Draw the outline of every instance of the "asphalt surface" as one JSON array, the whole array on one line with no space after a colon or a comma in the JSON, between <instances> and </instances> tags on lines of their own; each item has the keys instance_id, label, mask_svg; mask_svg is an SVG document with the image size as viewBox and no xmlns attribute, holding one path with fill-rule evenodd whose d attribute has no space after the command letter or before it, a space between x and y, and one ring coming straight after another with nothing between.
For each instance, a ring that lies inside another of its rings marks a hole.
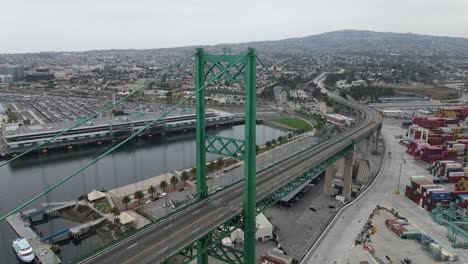
<instances>
[{"instance_id":1,"label":"asphalt surface","mask_svg":"<svg viewBox=\"0 0 468 264\"><path fill-rule=\"evenodd\" d=\"M244 183L240 182L212 196L207 200L198 202L181 212L122 241L102 252L84 260L80 263L158 263L175 254L191 243L206 235L211 230L242 211ZM287 159L257 174L257 202L271 193L299 176L305 171L334 155L347 146L353 143L353 140L364 136L380 127L382 119L379 113L373 109L356 104L340 98L335 99L355 109L359 109L365 113L365 117L360 124L340 136L321 143L312 148L297 155L293 158Z\"/></svg>"},{"instance_id":2,"label":"asphalt surface","mask_svg":"<svg viewBox=\"0 0 468 264\"><path fill-rule=\"evenodd\" d=\"M446 247L451 248L446 236L446 228L433 222L430 217L428 212L419 207L414 203L404 196L405 185L409 184L410 180L410 176L419 175L428 175L426 168L428 164L404 154L405 150L403 146L399 145L394 136L404 134L406 131L393 124L385 124L382 129L382 134L387 146L387 151L392 151L392 159L385 158L381 173L372 187L358 200L353 204L344 210L330 230L316 248L312 249L302 262L310 264L321 263L325 264L332 263L348 263L348 261L356 262L349 258L349 254L354 244L355 239L367 218L376 205L380 205L389 208L394 208L402 215L408 219L410 223L418 229L432 237L441 244ZM468 254L467 250L454 250L460 257L462 263L468 263ZM394 193L397 187L400 164L402 158L406 161L402 163L402 170L400 188L400 196ZM400 250L404 250L402 245Z\"/></svg>"}]
</instances>

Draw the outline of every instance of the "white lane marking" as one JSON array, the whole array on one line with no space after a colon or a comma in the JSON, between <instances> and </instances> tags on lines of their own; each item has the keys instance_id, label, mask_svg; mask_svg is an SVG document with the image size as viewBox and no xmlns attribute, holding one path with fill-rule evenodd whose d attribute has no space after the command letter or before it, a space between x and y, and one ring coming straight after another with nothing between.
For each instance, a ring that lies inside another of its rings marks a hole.
<instances>
[{"instance_id":1,"label":"white lane marking","mask_svg":"<svg viewBox=\"0 0 468 264\"><path fill-rule=\"evenodd\" d=\"M196 227L196 229L192 231L192 234L200 230L199 226L197 229Z\"/></svg>"},{"instance_id":2,"label":"white lane marking","mask_svg":"<svg viewBox=\"0 0 468 264\"><path fill-rule=\"evenodd\" d=\"M169 225L163 228L163 230L165 230L173 226L172 224L170 225Z\"/></svg>"},{"instance_id":3,"label":"white lane marking","mask_svg":"<svg viewBox=\"0 0 468 264\"><path fill-rule=\"evenodd\" d=\"M166 247L160 251L158 252L161 253L168 249L168 247Z\"/></svg>"},{"instance_id":4,"label":"white lane marking","mask_svg":"<svg viewBox=\"0 0 468 264\"><path fill-rule=\"evenodd\" d=\"M199 210L196 211L191 214L192 215L196 214L201 211Z\"/></svg>"},{"instance_id":5,"label":"white lane marking","mask_svg":"<svg viewBox=\"0 0 468 264\"><path fill-rule=\"evenodd\" d=\"M139 243L136 243L132 245L127 247L127 249L128 249L132 248L138 244Z\"/></svg>"},{"instance_id":6,"label":"white lane marking","mask_svg":"<svg viewBox=\"0 0 468 264\"><path fill-rule=\"evenodd\" d=\"M218 219L225 215L225 213L223 213L219 215L215 218Z\"/></svg>"}]
</instances>

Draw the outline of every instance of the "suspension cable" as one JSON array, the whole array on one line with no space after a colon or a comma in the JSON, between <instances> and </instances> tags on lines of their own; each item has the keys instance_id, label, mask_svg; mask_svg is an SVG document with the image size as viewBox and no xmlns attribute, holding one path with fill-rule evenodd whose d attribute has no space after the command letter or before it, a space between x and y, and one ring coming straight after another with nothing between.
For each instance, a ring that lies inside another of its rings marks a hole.
<instances>
[{"instance_id":1,"label":"suspension cable","mask_svg":"<svg viewBox=\"0 0 468 264\"><path fill-rule=\"evenodd\" d=\"M0 222L2 222L8 217L12 215L40 198L46 194L52 191L64 183L80 173L101 159L114 151L123 145L160 120L168 115L177 108L184 103L190 99L198 93L208 85L216 80L232 67L248 55L249 54L245 54L237 59L237 60L233 62L227 67L199 88L193 93L181 100L157 118L146 125L113 147L109 149L90 162L76 170L72 173L46 189L43 191L37 194L31 199L12 210L8 213L4 215L0 218Z\"/></svg>"},{"instance_id":2,"label":"suspension cable","mask_svg":"<svg viewBox=\"0 0 468 264\"><path fill-rule=\"evenodd\" d=\"M32 152L33 151L46 145L55 139L88 121L92 119L115 106L116 105L127 99L136 93L146 88L151 84L158 80L169 73L173 72L174 70L187 63L196 54L192 54L185 58L178 63L162 73L155 77L149 80L139 88L133 91L127 95L116 101L103 108L97 112L92 115L85 118L77 122L73 125L71 127L67 128L56 134L52 137L38 145L37 145L18 155L1 164L0 163L0 168Z\"/></svg>"}]
</instances>

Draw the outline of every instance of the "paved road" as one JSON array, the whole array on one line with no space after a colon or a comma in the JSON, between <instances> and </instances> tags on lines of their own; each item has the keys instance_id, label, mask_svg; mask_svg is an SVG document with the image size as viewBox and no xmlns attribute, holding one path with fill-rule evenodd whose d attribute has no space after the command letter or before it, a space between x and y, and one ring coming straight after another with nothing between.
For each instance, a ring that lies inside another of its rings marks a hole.
<instances>
[{"instance_id":1,"label":"paved road","mask_svg":"<svg viewBox=\"0 0 468 264\"><path fill-rule=\"evenodd\" d=\"M405 131L399 127L385 124L382 130L382 134L387 145L387 151L392 151L392 159L385 158L381 174L369 191L359 200L343 212L330 231L316 249L309 253L303 262L311 264L320 263L326 264L331 263L347 263L347 257L357 235L368 217L377 204L390 208L394 208L407 218L412 224L423 232L431 236L444 246L451 246L447 240L445 227L434 223L430 218L428 212L423 210L404 196L404 191L405 185L409 184L409 177L416 175L427 175L426 164L421 161L415 160L405 154L403 157L407 163L403 163L400 187L400 195L393 194L397 185L399 173L399 168L404 148L398 144L394 136L403 134ZM465 250L456 250L464 263L468 263L468 252Z\"/></svg>"},{"instance_id":2,"label":"paved road","mask_svg":"<svg viewBox=\"0 0 468 264\"><path fill-rule=\"evenodd\" d=\"M107 250L83 261L82 263L158 263L178 252L186 246L204 236L214 227L221 224L242 211L243 199L243 181L214 195L210 199L198 202L182 212L151 227L111 247ZM380 127L382 118L379 113L372 109L341 99L335 99L354 108L362 110L366 116L359 125L347 131L343 135L324 142L290 159L281 162L272 167L257 174L257 200L261 200L275 190L301 175L304 171L334 155L347 146L353 143L353 139L362 137Z\"/></svg>"}]
</instances>

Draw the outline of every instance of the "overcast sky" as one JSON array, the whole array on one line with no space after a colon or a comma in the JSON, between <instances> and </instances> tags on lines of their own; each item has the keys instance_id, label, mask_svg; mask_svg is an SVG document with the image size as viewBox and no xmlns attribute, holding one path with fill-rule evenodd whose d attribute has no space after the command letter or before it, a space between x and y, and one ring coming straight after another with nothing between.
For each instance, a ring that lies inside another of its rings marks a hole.
<instances>
[{"instance_id":1,"label":"overcast sky","mask_svg":"<svg viewBox=\"0 0 468 264\"><path fill-rule=\"evenodd\" d=\"M193 0L28 0L0 0L0 53L13 53L43 51L76 51L96 49L159 48L192 45L279 39L305 36L342 29L361 29L378 31L405 32L434 35L468 37L468 0L279 0Z\"/></svg>"}]
</instances>

